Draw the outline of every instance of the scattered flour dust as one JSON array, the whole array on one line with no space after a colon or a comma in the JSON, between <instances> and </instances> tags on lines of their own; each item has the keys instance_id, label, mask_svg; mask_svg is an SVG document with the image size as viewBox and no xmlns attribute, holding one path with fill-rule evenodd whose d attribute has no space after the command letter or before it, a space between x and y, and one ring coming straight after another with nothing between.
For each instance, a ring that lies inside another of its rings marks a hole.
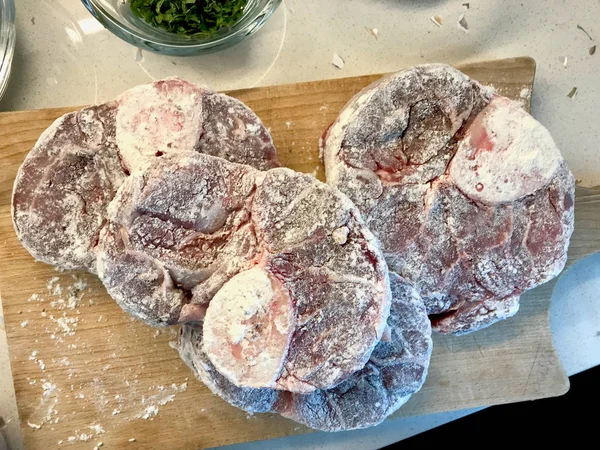
<instances>
[{"instance_id":1,"label":"scattered flour dust","mask_svg":"<svg viewBox=\"0 0 600 450\"><path fill-rule=\"evenodd\" d=\"M76 333L83 316L89 321L88 315L80 316L83 308L94 304L92 298L85 296L88 285L85 279L77 275L64 273L48 279L42 291L31 294L27 301L38 304L40 320L25 319L20 323L21 328L30 327L38 332L32 342L33 349L27 359L41 371L39 379L28 378L29 385L41 387L39 402L26 420L27 425L35 430L53 426L62 421L66 427L74 412L59 414L61 404L79 407L86 410L92 409L99 419L131 421L136 420L153 420L159 413L160 408L175 400L178 394L187 390L187 383L155 386L148 388L138 380L144 367L133 366L124 368L123 384L117 387L105 384L102 377L90 378L90 370L109 371L118 353L113 352L100 362L88 355L91 346ZM101 421L80 429L73 427L66 428L69 432L58 441L59 446L77 443L88 443L98 449L103 446L98 437L106 433ZM47 364L50 368L63 372L62 384L50 377L51 371L46 372ZM56 348L55 358L50 352L37 350L34 344L40 344L40 350L51 344ZM96 314L91 322L106 323L106 316ZM177 329L171 329L169 337L176 342L178 334ZM112 331L108 328L107 340L110 345ZM152 333L156 338L165 332Z\"/></svg>"},{"instance_id":2,"label":"scattered flour dust","mask_svg":"<svg viewBox=\"0 0 600 450\"><path fill-rule=\"evenodd\" d=\"M57 386L48 379L42 378L42 393L38 404L30 415L27 420L27 425L31 428L40 430L45 423L57 423L58 419L58 412L55 407L58 402L58 391Z\"/></svg>"},{"instance_id":3,"label":"scattered flour dust","mask_svg":"<svg viewBox=\"0 0 600 450\"><path fill-rule=\"evenodd\" d=\"M155 389L159 392L148 397L142 397L141 404L146 405L142 411L135 415L136 418L140 418L146 420L151 419L159 413L159 406L163 406L175 400L176 394L187 390L187 383L184 383L179 386L172 384L168 387L162 386L157 386Z\"/></svg>"},{"instance_id":4,"label":"scattered flour dust","mask_svg":"<svg viewBox=\"0 0 600 450\"><path fill-rule=\"evenodd\" d=\"M101 425L97 424L93 424L88 427L88 430L75 430L75 435L70 436L66 438L67 442L72 444L78 441L83 442L87 442L105 433L104 429ZM100 442L93 448L100 448L104 443ZM59 445L65 441L59 441Z\"/></svg>"}]
</instances>

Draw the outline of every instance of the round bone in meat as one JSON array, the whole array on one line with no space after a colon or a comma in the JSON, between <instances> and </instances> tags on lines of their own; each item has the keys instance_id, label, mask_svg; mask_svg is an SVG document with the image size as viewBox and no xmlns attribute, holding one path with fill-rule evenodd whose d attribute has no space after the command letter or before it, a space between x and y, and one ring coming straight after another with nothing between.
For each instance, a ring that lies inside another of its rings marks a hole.
<instances>
[{"instance_id":1,"label":"round bone in meat","mask_svg":"<svg viewBox=\"0 0 600 450\"><path fill-rule=\"evenodd\" d=\"M432 348L431 327L423 303L415 289L406 281L391 272L392 303L388 324L391 331L389 341L377 343L368 363L338 386L328 390L317 390L307 395L271 389L240 388L233 384L214 367L204 350L202 325L186 325L182 328L179 341L179 351L182 358L199 378L215 393L231 404L249 412L276 412L313 428L326 431L336 431L358 429L377 425L404 404L412 394L420 389L426 377Z\"/></svg>"},{"instance_id":2,"label":"round bone in meat","mask_svg":"<svg viewBox=\"0 0 600 450\"><path fill-rule=\"evenodd\" d=\"M210 156L190 153L157 158L146 171L132 175L123 184L109 210L109 223L100 238L99 275L111 295L128 312L152 325L166 325L201 319L208 307L204 323L206 351L213 364L234 383L242 387L265 387L305 392L334 386L364 365L383 332L389 312L390 296L386 263L375 239L364 225L356 208L343 194L307 175L281 168L262 172ZM143 273L144 288L133 286L130 276Z\"/></svg>"},{"instance_id":3,"label":"round bone in meat","mask_svg":"<svg viewBox=\"0 0 600 450\"><path fill-rule=\"evenodd\" d=\"M328 182L348 195L361 211L368 226L379 239L390 269L415 283L432 317L435 330L460 334L477 330L517 313L521 293L555 277L564 267L569 239L573 229L574 178L547 130L514 102L493 94L454 68L436 64L415 67L382 79L355 96L345 107L324 137L323 148Z\"/></svg>"},{"instance_id":4,"label":"round bone in meat","mask_svg":"<svg viewBox=\"0 0 600 450\"><path fill-rule=\"evenodd\" d=\"M215 92L175 77L135 87L120 95L117 99L119 106L116 118L116 141L125 166L132 172L145 167L157 156L191 151L218 156L237 163L250 165L260 170L265 170L279 166L271 137L258 117L243 103L229 96Z\"/></svg>"},{"instance_id":5,"label":"round bone in meat","mask_svg":"<svg viewBox=\"0 0 600 450\"><path fill-rule=\"evenodd\" d=\"M96 246L100 230L106 221L107 209L122 181L131 173L144 168L155 157L165 154L192 151L218 156L263 170L279 166L271 137L257 116L241 102L177 78L170 78L130 89L113 101L64 115L45 131L22 165L15 181L13 197L13 216L16 232L23 245L36 259L66 269L85 269L95 272Z\"/></svg>"}]
</instances>

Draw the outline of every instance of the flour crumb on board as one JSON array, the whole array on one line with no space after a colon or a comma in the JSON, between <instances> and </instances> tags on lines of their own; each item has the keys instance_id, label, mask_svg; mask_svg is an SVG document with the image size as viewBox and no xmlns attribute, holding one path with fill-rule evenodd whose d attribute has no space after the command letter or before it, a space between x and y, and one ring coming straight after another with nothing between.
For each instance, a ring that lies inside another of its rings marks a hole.
<instances>
[{"instance_id":1,"label":"flour crumb on board","mask_svg":"<svg viewBox=\"0 0 600 450\"><path fill-rule=\"evenodd\" d=\"M186 391L188 386L186 382L178 386L172 383L170 387L160 386L156 386L155 388L158 392L157 394L147 397L143 395L141 403L146 407L134 417L146 420L151 419L159 413L159 406L163 406L174 401L177 393Z\"/></svg>"},{"instance_id":2,"label":"flour crumb on board","mask_svg":"<svg viewBox=\"0 0 600 450\"><path fill-rule=\"evenodd\" d=\"M65 273L50 277L42 282L40 290L29 296L31 314L22 325L34 329L37 333L32 345L52 344L58 351L58 357L50 358L51 350L33 348L24 360L41 372L40 376L28 378L27 382L34 390L37 385L43 390L38 397L39 404L24 421L31 429L55 428L55 424L61 423L63 432L61 448L69 444L85 443L91 448L95 445L99 447L98 438L105 433L101 422L89 425L89 429L75 429L72 420L80 412L93 411L98 419L123 422L142 419L151 420L158 416L162 407L176 400L178 394L187 390L187 382L173 384L153 385L149 388L147 382L142 375L145 366L124 367L123 384L119 387L108 384L98 373L104 373L116 366L109 360L118 358L119 350L107 355L107 360L99 361L89 356L91 345L83 336L77 336L77 329L88 322L106 322L108 316L90 313L82 315L80 309L93 303L92 298L84 296L90 291L85 276ZM166 334L171 340L176 341L178 330L150 331L149 338ZM46 369L59 370L61 378L55 380L48 375L54 372ZM111 346L111 334L115 331L108 328L107 342ZM136 322L132 322L132 331L137 335ZM69 414L63 409L69 404ZM91 381L91 374L96 377Z\"/></svg>"},{"instance_id":3,"label":"flour crumb on board","mask_svg":"<svg viewBox=\"0 0 600 450\"><path fill-rule=\"evenodd\" d=\"M530 88L526 87L525 87L521 89L519 96L519 102L522 106L524 109L527 106L531 99L532 92Z\"/></svg>"},{"instance_id":4,"label":"flour crumb on board","mask_svg":"<svg viewBox=\"0 0 600 450\"><path fill-rule=\"evenodd\" d=\"M91 435L86 433L82 433L78 435L78 439L81 441L86 442L92 439L94 437Z\"/></svg>"},{"instance_id":5,"label":"flour crumb on board","mask_svg":"<svg viewBox=\"0 0 600 450\"><path fill-rule=\"evenodd\" d=\"M131 443L136 442L136 439L134 438L130 438L129 441Z\"/></svg>"},{"instance_id":6,"label":"flour crumb on board","mask_svg":"<svg viewBox=\"0 0 600 450\"><path fill-rule=\"evenodd\" d=\"M98 424L94 424L89 427L96 435L105 433L104 427Z\"/></svg>"},{"instance_id":7,"label":"flour crumb on board","mask_svg":"<svg viewBox=\"0 0 600 450\"><path fill-rule=\"evenodd\" d=\"M23 328L27 327L28 323L29 325L29 320L25 320L20 323L20 327Z\"/></svg>"},{"instance_id":8,"label":"flour crumb on board","mask_svg":"<svg viewBox=\"0 0 600 450\"><path fill-rule=\"evenodd\" d=\"M52 291L56 283L61 279L57 276L50 278L47 282L46 286L49 291Z\"/></svg>"},{"instance_id":9,"label":"flour crumb on board","mask_svg":"<svg viewBox=\"0 0 600 450\"><path fill-rule=\"evenodd\" d=\"M158 414L159 410L155 405L152 405L147 407L144 411L144 414L140 416L136 416L136 417L144 419L144 420L148 420L148 419L152 420L152 418Z\"/></svg>"},{"instance_id":10,"label":"flour crumb on board","mask_svg":"<svg viewBox=\"0 0 600 450\"><path fill-rule=\"evenodd\" d=\"M529 100L531 97L532 92L530 88L526 87L524 87L520 92L519 96L520 98L525 100Z\"/></svg>"},{"instance_id":11,"label":"flour crumb on board","mask_svg":"<svg viewBox=\"0 0 600 450\"><path fill-rule=\"evenodd\" d=\"M89 425L90 432L84 432L81 430L75 430L75 436L67 436L67 442L72 444L78 441L83 442L87 442L105 433L104 429L101 425L97 424ZM94 448L98 448L103 446L103 442L99 442Z\"/></svg>"},{"instance_id":12,"label":"flour crumb on board","mask_svg":"<svg viewBox=\"0 0 600 450\"><path fill-rule=\"evenodd\" d=\"M44 424L53 422L57 424L57 420L58 411L54 408L58 402L57 386L46 378L41 378L43 391L39 402L27 419L27 424L30 428L37 429L41 429Z\"/></svg>"}]
</instances>

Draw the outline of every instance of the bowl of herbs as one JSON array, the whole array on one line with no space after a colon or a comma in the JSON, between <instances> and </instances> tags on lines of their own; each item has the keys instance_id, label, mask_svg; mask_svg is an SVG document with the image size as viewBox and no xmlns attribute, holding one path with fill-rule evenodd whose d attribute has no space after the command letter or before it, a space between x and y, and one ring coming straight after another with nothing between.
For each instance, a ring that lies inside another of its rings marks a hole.
<instances>
[{"instance_id":1,"label":"bowl of herbs","mask_svg":"<svg viewBox=\"0 0 600 450\"><path fill-rule=\"evenodd\" d=\"M270 17L280 4L282 0L81 0L87 9L111 32L122 39L144 50L176 56L188 56L208 53L232 46L259 30Z\"/></svg>"}]
</instances>

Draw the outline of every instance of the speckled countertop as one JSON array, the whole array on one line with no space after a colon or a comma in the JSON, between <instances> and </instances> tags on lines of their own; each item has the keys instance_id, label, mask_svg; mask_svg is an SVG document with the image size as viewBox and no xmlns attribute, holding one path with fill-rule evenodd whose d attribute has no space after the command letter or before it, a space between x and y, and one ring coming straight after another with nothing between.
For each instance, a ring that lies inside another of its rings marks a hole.
<instances>
[{"instance_id":1,"label":"speckled countertop","mask_svg":"<svg viewBox=\"0 0 600 450\"><path fill-rule=\"evenodd\" d=\"M154 78L176 75L209 85L220 90L385 72L424 62L460 63L480 60L528 55L535 58L538 66L533 97L533 114L549 128L578 179L585 185L600 185L600 49L592 56L589 50L600 42L600 30L596 20L600 15L600 4L597 0L528 2L520 0L476 0L468 2L462 0L287 0L258 35L228 50L199 58L175 58L138 52L103 29L77 0L17 0L17 46L12 78L6 96L0 103L0 111L88 104L110 98L126 89ZM553 335L567 373L572 374L600 363L600 254L579 263L561 278L554 294L551 312ZM237 449L306 448L332 449L347 448L349 444L363 448L377 448L472 412L471 410L388 422L376 429L331 435L319 433L263 443L232 446ZM0 308L0 415L9 420L9 438L15 450L21 445ZM331 64L335 53L346 62L341 70ZM456 24L463 13L468 29L467 33ZM441 28L431 20L432 15L441 18ZM575 86L578 93L573 99L567 96ZM368 29L377 28L377 38Z\"/></svg>"}]
</instances>

